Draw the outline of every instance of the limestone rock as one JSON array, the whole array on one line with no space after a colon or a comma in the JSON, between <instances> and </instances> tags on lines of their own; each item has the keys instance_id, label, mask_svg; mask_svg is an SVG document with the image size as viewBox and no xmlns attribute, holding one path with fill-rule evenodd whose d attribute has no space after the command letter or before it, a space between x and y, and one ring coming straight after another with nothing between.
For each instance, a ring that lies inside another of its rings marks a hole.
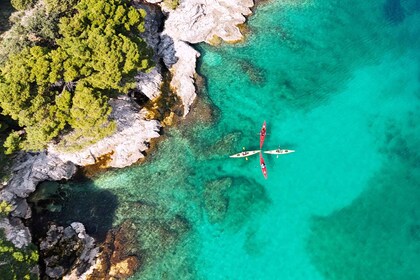
<instances>
[{"instance_id":1,"label":"limestone rock","mask_svg":"<svg viewBox=\"0 0 420 280\"><path fill-rule=\"evenodd\" d=\"M76 171L75 165L69 162L63 162L58 158L44 152L39 153L22 153L17 156L12 164L12 176L4 188L0 190L0 201L5 201L12 206L10 218L1 219L0 228L5 229L6 239L12 242L16 247L21 248L27 246L31 241L31 237L29 231L18 218L28 219L31 215L31 211L25 199L36 189L37 183L48 180L53 180L70 179Z\"/></svg>"},{"instance_id":2,"label":"limestone rock","mask_svg":"<svg viewBox=\"0 0 420 280\"><path fill-rule=\"evenodd\" d=\"M172 79L170 84L177 94L181 99L184 107L184 117L190 112L190 108L196 97L196 91L194 77L196 74L195 68L197 59L200 55L196 50L186 43L182 41L174 41L174 46L178 59L176 63L172 66L170 70L172 74Z\"/></svg>"},{"instance_id":3,"label":"limestone rock","mask_svg":"<svg viewBox=\"0 0 420 280\"><path fill-rule=\"evenodd\" d=\"M3 229L7 240L12 241L15 247L20 248L22 248L28 246L31 241L31 236L29 231L27 227L25 227L20 219L16 218L7 218L7 217L0 220L0 229Z\"/></svg>"},{"instance_id":4,"label":"limestone rock","mask_svg":"<svg viewBox=\"0 0 420 280\"><path fill-rule=\"evenodd\" d=\"M197 58L201 55L187 43L197 43L204 42L211 43L214 39L219 37L228 42L232 42L241 40L243 36L237 26L244 23L247 19L244 17L251 14L251 8L254 4L253 0L180 0L179 6L173 10L167 10L168 15L161 38L159 53L163 58L164 63L170 70L172 74L171 86L182 101L184 108L184 117L188 114L191 106L196 96L195 80L196 72L195 70ZM146 0L152 3L162 2L154 0Z\"/></svg>"},{"instance_id":5,"label":"limestone rock","mask_svg":"<svg viewBox=\"0 0 420 280\"><path fill-rule=\"evenodd\" d=\"M117 124L117 130L113 135L109 136L86 148L76 152L70 153L58 150L57 147L51 144L48 148L49 153L54 155L64 161L69 161L81 166L94 164L98 158L106 154L110 154L110 159L109 166L120 168L128 166L136 162L144 156L142 152L148 149L148 142L153 138L159 137L160 123L156 120L146 120L147 109L140 110L139 106L129 98L125 96L121 96L118 98L109 100L113 110L110 118L115 120Z\"/></svg>"},{"instance_id":6,"label":"limestone rock","mask_svg":"<svg viewBox=\"0 0 420 280\"><path fill-rule=\"evenodd\" d=\"M72 163L60 160L58 157L45 153L47 152L36 153L37 154L28 153L22 154L17 158L12 171L13 175L11 179L8 183L8 187L6 188L17 196L25 199L31 192L35 191L36 185L40 182L47 180L55 181L63 179L70 179L77 169Z\"/></svg>"},{"instance_id":7,"label":"limestone rock","mask_svg":"<svg viewBox=\"0 0 420 280\"><path fill-rule=\"evenodd\" d=\"M25 199L34 191L38 183L47 180L53 180L70 179L76 171L75 165L69 162L63 162L58 158L44 152L35 154L29 153L23 153L18 156L13 163L12 176L8 183L0 192L0 201L5 201L12 206L11 216L28 219L31 215L30 209ZM15 244L15 240L10 240Z\"/></svg>"},{"instance_id":8,"label":"limestone rock","mask_svg":"<svg viewBox=\"0 0 420 280\"><path fill-rule=\"evenodd\" d=\"M134 225L134 224L129 221L125 221L119 228L113 229L108 232L105 242L101 245L101 252L91 273L84 278L89 280L100 279L108 280L113 279L125 279L134 274L135 271L139 268L141 259L140 260L139 245L137 239L137 230Z\"/></svg>"},{"instance_id":9,"label":"limestone rock","mask_svg":"<svg viewBox=\"0 0 420 280\"><path fill-rule=\"evenodd\" d=\"M211 43L212 39L216 36L228 42L236 41L242 39L242 35L237 25L242 24L246 21L246 16L251 14L251 8L254 4L253 0L181 0L179 6L169 14L167 21L165 23L165 33L175 39L187 42L194 43L206 42Z\"/></svg>"},{"instance_id":10,"label":"limestone rock","mask_svg":"<svg viewBox=\"0 0 420 280\"><path fill-rule=\"evenodd\" d=\"M145 30L140 36L145 40L148 46L153 49L154 53L152 60L155 62L155 66L149 73L139 72L135 77L137 89L139 90L150 99L154 99L160 96L161 92L161 86L163 82L162 74L163 72L162 66L160 61L161 57L159 54L160 35L159 37L160 30L163 25L163 14L157 6L144 4L138 1L134 1L133 4L137 9L143 9L146 11L145 24Z\"/></svg>"},{"instance_id":11,"label":"limestone rock","mask_svg":"<svg viewBox=\"0 0 420 280\"><path fill-rule=\"evenodd\" d=\"M163 70L159 70L159 66L154 67L149 73L140 72L135 76L136 84L137 89L139 90L151 100L155 99L160 96L161 92L160 88L163 82L163 78L161 72Z\"/></svg>"},{"instance_id":12,"label":"limestone rock","mask_svg":"<svg viewBox=\"0 0 420 280\"><path fill-rule=\"evenodd\" d=\"M169 70L178 60L178 57L176 56L176 52L174 44L174 40L169 36L163 33L160 37L160 42L158 46L158 55L162 58L165 65Z\"/></svg>"}]
</instances>

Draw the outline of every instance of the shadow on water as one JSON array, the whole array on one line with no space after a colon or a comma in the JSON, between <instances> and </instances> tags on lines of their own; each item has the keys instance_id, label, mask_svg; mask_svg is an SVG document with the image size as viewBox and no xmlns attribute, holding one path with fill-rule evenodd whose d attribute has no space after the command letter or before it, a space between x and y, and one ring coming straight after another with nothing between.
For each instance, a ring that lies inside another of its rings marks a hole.
<instances>
[{"instance_id":1,"label":"shadow on water","mask_svg":"<svg viewBox=\"0 0 420 280\"><path fill-rule=\"evenodd\" d=\"M0 34L1 34L10 28L10 24L9 19L10 16L15 10L12 6L10 2L11 1L0 1Z\"/></svg>"},{"instance_id":2,"label":"shadow on water","mask_svg":"<svg viewBox=\"0 0 420 280\"><path fill-rule=\"evenodd\" d=\"M396 24L400 23L404 20L405 16L405 13L403 8L400 2L400 0L386 0L385 4L384 5L384 10L385 18L390 22Z\"/></svg>"},{"instance_id":3,"label":"shadow on water","mask_svg":"<svg viewBox=\"0 0 420 280\"><path fill-rule=\"evenodd\" d=\"M115 212L118 205L117 197L109 191L96 188L93 182L90 179L85 178L76 182L44 182L39 185L35 193L32 194L28 201L32 210L32 217L30 226L34 236L34 240L38 240L38 238L45 235L48 228L48 224L52 222L63 226L67 226L74 222L80 222L84 224L87 233L100 242L104 240L107 232L112 226Z\"/></svg>"}]
</instances>

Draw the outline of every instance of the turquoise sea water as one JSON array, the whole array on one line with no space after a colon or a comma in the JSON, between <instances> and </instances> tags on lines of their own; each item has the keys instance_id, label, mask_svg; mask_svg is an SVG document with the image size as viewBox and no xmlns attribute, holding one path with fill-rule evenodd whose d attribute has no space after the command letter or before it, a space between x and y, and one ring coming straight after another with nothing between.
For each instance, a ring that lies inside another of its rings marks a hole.
<instances>
[{"instance_id":1,"label":"turquoise sea water","mask_svg":"<svg viewBox=\"0 0 420 280\"><path fill-rule=\"evenodd\" d=\"M236 45L198 46L202 54L199 71L207 79L202 94L209 99L213 110L213 118L167 130L165 139L142 165L104 174L94 180L94 187L112 192L119 199L114 224L129 218L135 222L145 265L132 279L420 279L420 128L420 2L415 0L361 1L316 0L312 1L273 1L259 5L249 22L250 33L245 43ZM258 133L264 120L267 120L268 132L265 149L285 148L296 149L295 153L278 157L265 155L269 178L264 181L257 156L244 159L229 159L228 155L241 151L242 147L257 149L259 145Z\"/></svg>"}]
</instances>

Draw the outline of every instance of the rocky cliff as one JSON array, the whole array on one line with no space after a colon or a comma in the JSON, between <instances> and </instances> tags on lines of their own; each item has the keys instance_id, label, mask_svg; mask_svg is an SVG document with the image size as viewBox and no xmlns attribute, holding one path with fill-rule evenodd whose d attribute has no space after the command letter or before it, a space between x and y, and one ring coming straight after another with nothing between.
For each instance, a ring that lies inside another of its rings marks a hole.
<instances>
[{"instance_id":1,"label":"rocky cliff","mask_svg":"<svg viewBox=\"0 0 420 280\"><path fill-rule=\"evenodd\" d=\"M146 0L150 3L155 3L159 4L167 15L163 31L161 35L161 53L164 58L165 63L172 73L172 77L171 86L183 103L185 117L189 112L192 104L196 97L195 79L196 73L196 62L200 54L189 45L204 42L212 44L218 37L227 42L235 42L241 40L243 37L238 26L246 21L246 16L251 14L251 8L254 4L254 0L180 0L179 5L174 8L167 5L166 1L158 0ZM165 57L171 58L175 56L177 59L175 63L166 63Z\"/></svg>"},{"instance_id":2,"label":"rocky cliff","mask_svg":"<svg viewBox=\"0 0 420 280\"><path fill-rule=\"evenodd\" d=\"M119 98L111 99L110 103L113 109L111 115L111 119L115 120L117 125L117 131L113 135L109 136L86 148L75 152L68 152L60 150L57 145L51 144L48 148L48 152L63 161L69 161L80 166L88 165L96 163L97 159L102 156L108 154L111 160L106 164L111 167L117 167L119 168L128 166L136 162L144 156L142 152L148 149L148 143L153 138L159 137L160 123L155 120L147 120L146 117L147 112L146 109L141 109L136 103L126 96L120 96Z\"/></svg>"},{"instance_id":3,"label":"rocky cliff","mask_svg":"<svg viewBox=\"0 0 420 280\"><path fill-rule=\"evenodd\" d=\"M232 1L204 0L181 0L179 6L172 10L167 8L162 1L150 0L151 3L160 3L167 15L164 25L163 32L158 34L164 19L162 13L154 5L148 5L135 1L134 5L147 11L145 22L146 30L143 35L144 39L155 52L154 59L156 66L150 73L140 73L136 76L137 88L151 100L159 97L163 79L162 77L163 67L168 68L172 74L171 87L180 98L184 108L184 117L188 114L196 96L195 80L197 59L200 55L189 43L211 42L215 37L219 37L228 42L238 41L243 37L237 25L245 23L245 16L251 14L252 0ZM148 143L153 138L159 137L160 123L155 120L146 120L147 111L139 107L127 97L120 97L110 101L113 111L111 116L117 123L117 132L113 135L105 138L93 145L80 151L71 153L60 150L54 145L49 145L48 152L65 161L69 161L82 166L96 163L98 158L104 155L110 155L108 166L121 168L132 164L144 157L143 153L148 147Z\"/></svg>"},{"instance_id":4,"label":"rocky cliff","mask_svg":"<svg viewBox=\"0 0 420 280\"><path fill-rule=\"evenodd\" d=\"M70 179L76 171L75 165L70 162L65 162L52 155L43 152L36 154L27 153L17 156L13 164L12 176L8 183L0 190L0 201L4 201L11 206L11 211L9 216L0 219L0 229L4 230L7 240L12 242L18 249L27 246L31 241L31 237L28 228L23 225L21 219L27 219L31 217L31 211L25 199L35 190L38 183L46 180L55 181L66 179Z\"/></svg>"}]
</instances>

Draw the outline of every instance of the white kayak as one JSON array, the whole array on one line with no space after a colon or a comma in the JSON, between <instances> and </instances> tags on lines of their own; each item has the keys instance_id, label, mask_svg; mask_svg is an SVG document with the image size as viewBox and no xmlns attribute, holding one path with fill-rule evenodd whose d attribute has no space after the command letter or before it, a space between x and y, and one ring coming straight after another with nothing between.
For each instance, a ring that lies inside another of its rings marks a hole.
<instances>
[{"instance_id":1,"label":"white kayak","mask_svg":"<svg viewBox=\"0 0 420 280\"><path fill-rule=\"evenodd\" d=\"M279 155L283 154L287 154L295 152L295 150L281 149L278 149L274 150L264 151L264 153L269 154Z\"/></svg>"},{"instance_id":2,"label":"white kayak","mask_svg":"<svg viewBox=\"0 0 420 280\"><path fill-rule=\"evenodd\" d=\"M245 151L229 156L231 158L241 158L251 156L256 154L260 152L262 150L254 150L252 151Z\"/></svg>"}]
</instances>

